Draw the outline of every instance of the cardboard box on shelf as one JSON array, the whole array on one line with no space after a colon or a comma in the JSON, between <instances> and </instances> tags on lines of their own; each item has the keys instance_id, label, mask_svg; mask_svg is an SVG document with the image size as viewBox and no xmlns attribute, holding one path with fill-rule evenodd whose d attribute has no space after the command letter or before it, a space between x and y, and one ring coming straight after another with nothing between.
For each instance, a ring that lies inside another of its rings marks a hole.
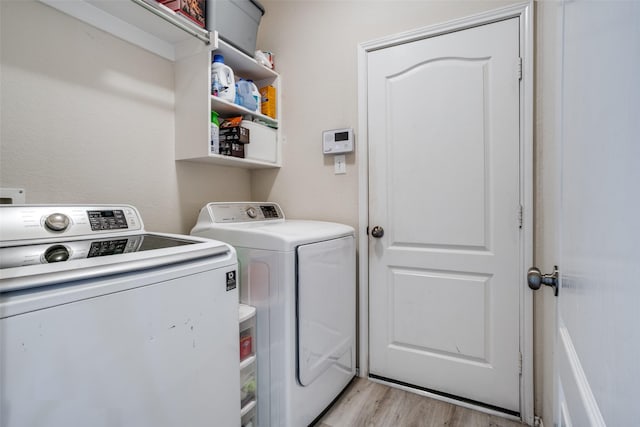
<instances>
[{"instance_id":1,"label":"cardboard box on shelf","mask_svg":"<svg viewBox=\"0 0 640 427\"><path fill-rule=\"evenodd\" d=\"M252 346L252 336L247 334L248 335L241 336L240 339L240 359L241 361L245 359L253 353Z\"/></svg>"},{"instance_id":2,"label":"cardboard box on shelf","mask_svg":"<svg viewBox=\"0 0 640 427\"><path fill-rule=\"evenodd\" d=\"M221 140L220 143L220 154L222 155L236 157L241 158L245 158L245 144L228 141Z\"/></svg>"},{"instance_id":3,"label":"cardboard box on shelf","mask_svg":"<svg viewBox=\"0 0 640 427\"><path fill-rule=\"evenodd\" d=\"M182 16L183 16L204 29L205 27L206 12L205 7L206 0L155 0L157 1Z\"/></svg>"},{"instance_id":4,"label":"cardboard box on shelf","mask_svg":"<svg viewBox=\"0 0 640 427\"><path fill-rule=\"evenodd\" d=\"M261 96L262 100L261 105L261 113L270 117L276 120L276 88L273 86L266 86L259 89Z\"/></svg>"},{"instance_id":5,"label":"cardboard box on shelf","mask_svg":"<svg viewBox=\"0 0 640 427\"><path fill-rule=\"evenodd\" d=\"M221 142L223 141L230 142L246 144L250 143L250 131L248 128L241 126L236 126L232 127L224 127L219 130L219 137Z\"/></svg>"}]
</instances>

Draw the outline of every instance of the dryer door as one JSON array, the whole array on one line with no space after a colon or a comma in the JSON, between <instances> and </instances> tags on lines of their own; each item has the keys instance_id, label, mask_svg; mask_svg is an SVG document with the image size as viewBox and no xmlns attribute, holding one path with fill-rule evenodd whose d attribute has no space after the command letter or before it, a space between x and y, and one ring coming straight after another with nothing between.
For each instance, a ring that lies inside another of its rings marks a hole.
<instances>
[{"instance_id":1,"label":"dryer door","mask_svg":"<svg viewBox=\"0 0 640 427\"><path fill-rule=\"evenodd\" d=\"M328 369L338 369L341 373L355 375L355 343L356 311L355 262L355 245L353 236L346 237L300 246L297 249L297 364L298 380L302 386L308 386Z\"/></svg>"}]
</instances>

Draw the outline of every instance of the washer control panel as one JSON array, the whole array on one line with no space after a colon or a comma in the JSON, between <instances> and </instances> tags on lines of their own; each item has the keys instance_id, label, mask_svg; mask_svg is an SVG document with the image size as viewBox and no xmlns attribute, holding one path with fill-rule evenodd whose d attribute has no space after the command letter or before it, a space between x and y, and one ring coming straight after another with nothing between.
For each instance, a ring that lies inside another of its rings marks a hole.
<instances>
[{"instance_id":1,"label":"washer control panel","mask_svg":"<svg viewBox=\"0 0 640 427\"><path fill-rule=\"evenodd\" d=\"M114 237L110 238L86 240L76 240L61 242L54 242L8 247L0 247L0 269L19 267L31 265L47 264L127 253L138 251L146 235L138 234L138 235Z\"/></svg>"},{"instance_id":2,"label":"washer control panel","mask_svg":"<svg viewBox=\"0 0 640 427\"><path fill-rule=\"evenodd\" d=\"M119 232L134 232L143 230L143 224L139 212L134 207L126 205L96 205L90 206L68 205L56 206L34 205L0 205L0 246L9 246L12 242L36 239L53 239L88 236Z\"/></svg>"},{"instance_id":3,"label":"washer control panel","mask_svg":"<svg viewBox=\"0 0 640 427\"><path fill-rule=\"evenodd\" d=\"M213 223L229 223L242 222L261 221L284 220L284 215L278 204L274 203L234 202L232 203L209 203L206 208Z\"/></svg>"},{"instance_id":4,"label":"washer control panel","mask_svg":"<svg viewBox=\"0 0 640 427\"><path fill-rule=\"evenodd\" d=\"M124 210L118 209L112 210L97 210L87 211L91 228L93 231L104 230L111 230L128 229L127 217L126 216Z\"/></svg>"}]
</instances>

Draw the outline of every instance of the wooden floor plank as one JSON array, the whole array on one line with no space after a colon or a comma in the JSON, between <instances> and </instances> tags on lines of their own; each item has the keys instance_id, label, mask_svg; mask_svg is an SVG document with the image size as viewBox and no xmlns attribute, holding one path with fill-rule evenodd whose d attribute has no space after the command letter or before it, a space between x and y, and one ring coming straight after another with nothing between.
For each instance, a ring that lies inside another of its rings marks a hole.
<instances>
[{"instance_id":1,"label":"wooden floor plank","mask_svg":"<svg viewBox=\"0 0 640 427\"><path fill-rule=\"evenodd\" d=\"M472 427L523 427L522 423L451 404L360 378L356 378L315 427Z\"/></svg>"}]
</instances>

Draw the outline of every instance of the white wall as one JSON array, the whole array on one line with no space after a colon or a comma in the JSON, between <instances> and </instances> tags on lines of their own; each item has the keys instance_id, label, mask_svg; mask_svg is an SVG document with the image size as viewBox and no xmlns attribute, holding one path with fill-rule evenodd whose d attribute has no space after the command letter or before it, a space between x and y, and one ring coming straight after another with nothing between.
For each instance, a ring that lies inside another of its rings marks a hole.
<instances>
[{"instance_id":1,"label":"white wall","mask_svg":"<svg viewBox=\"0 0 640 427\"><path fill-rule=\"evenodd\" d=\"M323 156L321 149L322 130L349 127L357 131L357 47L360 43L388 35L437 23L505 5L514 2L460 1L304 1L261 0L266 9L259 32L258 48L274 51L277 71L282 74L282 126L286 141L283 147L283 168L279 171L270 170L254 172L252 176L252 194L254 198L277 201L290 217L325 219L357 226L358 210L357 153L347 155L347 175L333 175L333 156Z\"/></svg>"},{"instance_id":2,"label":"white wall","mask_svg":"<svg viewBox=\"0 0 640 427\"><path fill-rule=\"evenodd\" d=\"M252 194L255 199L278 201L289 216L339 221L358 227L358 188L357 153L347 155L347 175L333 175L333 158L323 156L320 147L322 130L352 126L357 132L358 109L357 102L357 47L360 43L393 34L438 23L511 4L516 2L458 1L348 1L261 0L267 9L259 31L258 48L275 51L276 68L283 76L283 109L282 130L287 142L283 145L284 167L278 171L257 171L252 174ZM535 184L536 188L535 203L535 257L540 268L549 272L556 260L554 233L557 197L556 188L555 98L557 87L557 47L556 21L559 2L535 2L536 24L536 51ZM535 380L535 413L543 417L546 425L552 425L553 373L553 349L555 322L555 300L550 289L544 289L535 294L535 351L534 358Z\"/></svg>"},{"instance_id":3,"label":"white wall","mask_svg":"<svg viewBox=\"0 0 640 427\"><path fill-rule=\"evenodd\" d=\"M198 211L208 201L249 199L250 195L250 171L174 160L174 72L172 63L32 0L2 0L0 34L0 124L0 186L5 187L21 187L26 189L27 203L128 203L140 208L147 230L187 233L195 222Z\"/></svg>"}]
</instances>

